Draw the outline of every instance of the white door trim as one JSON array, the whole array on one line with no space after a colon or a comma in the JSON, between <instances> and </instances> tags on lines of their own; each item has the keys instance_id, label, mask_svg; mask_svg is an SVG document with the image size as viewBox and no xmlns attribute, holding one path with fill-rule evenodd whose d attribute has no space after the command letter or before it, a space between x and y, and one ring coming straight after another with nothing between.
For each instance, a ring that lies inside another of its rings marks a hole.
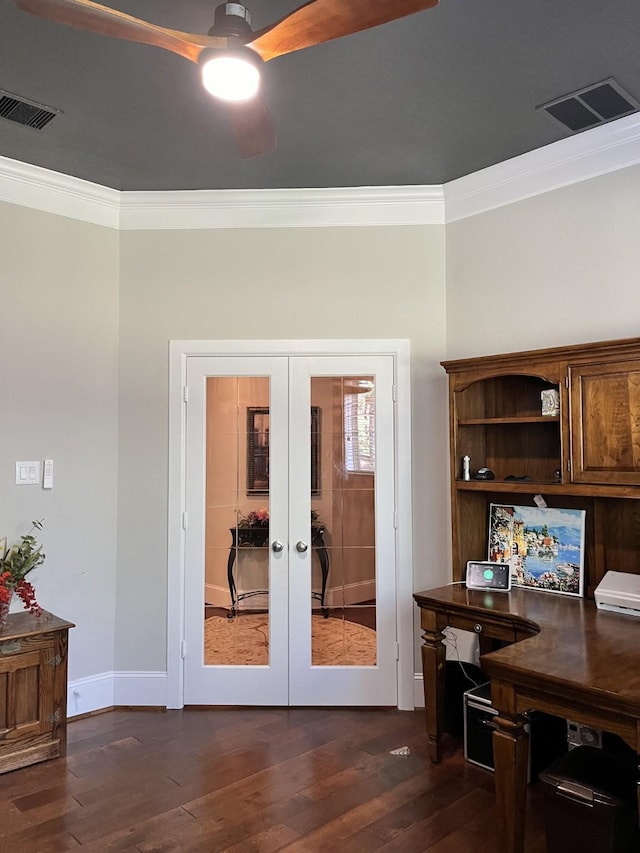
<instances>
[{"instance_id":1,"label":"white door trim","mask_svg":"<svg viewBox=\"0 0 640 853\"><path fill-rule=\"evenodd\" d=\"M176 709L184 706L184 684L183 661L184 651L185 539L183 521L185 493L186 408L184 398L187 358L192 356L390 355L394 357L394 381L396 392L396 414L395 448L397 528L396 532L398 664L398 707L402 710L413 710L414 703L413 571L411 480L411 407L410 384L410 342L402 339L367 340L292 340L170 341L169 364L168 554L167 592L167 707Z\"/></svg>"}]
</instances>

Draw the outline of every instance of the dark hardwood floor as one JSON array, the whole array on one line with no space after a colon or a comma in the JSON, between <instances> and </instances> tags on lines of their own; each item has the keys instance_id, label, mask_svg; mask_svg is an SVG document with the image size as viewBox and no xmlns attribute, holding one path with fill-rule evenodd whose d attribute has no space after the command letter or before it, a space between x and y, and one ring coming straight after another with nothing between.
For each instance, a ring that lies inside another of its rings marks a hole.
<instances>
[{"instance_id":1,"label":"dark hardwood floor","mask_svg":"<svg viewBox=\"0 0 640 853\"><path fill-rule=\"evenodd\" d=\"M446 758L436 767L427 760L422 712L360 709L224 709L165 711L118 710L69 723L68 757L0 775L0 853L61 853L72 849L117 853L271 853L278 850L293 853L370 853L471 853L477 851L498 852L492 774L465 762L457 741L449 740ZM527 853L545 853L539 790L530 786ZM393 755L390 750L408 746L410 755Z\"/></svg>"}]
</instances>

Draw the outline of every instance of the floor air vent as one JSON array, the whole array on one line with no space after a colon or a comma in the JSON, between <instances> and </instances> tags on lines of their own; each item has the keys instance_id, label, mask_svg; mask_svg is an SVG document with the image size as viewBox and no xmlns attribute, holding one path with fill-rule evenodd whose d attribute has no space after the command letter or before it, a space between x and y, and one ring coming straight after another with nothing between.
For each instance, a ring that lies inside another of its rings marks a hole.
<instances>
[{"instance_id":1,"label":"floor air vent","mask_svg":"<svg viewBox=\"0 0 640 853\"><path fill-rule=\"evenodd\" d=\"M556 99L539 107L555 120L574 133L620 118L640 110L640 103L631 96L613 79L609 79Z\"/></svg>"},{"instance_id":2,"label":"floor air vent","mask_svg":"<svg viewBox=\"0 0 640 853\"><path fill-rule=\"evenodd\" d=\"M57 115L61 113L61 111L24 99L0 89L0 118L6 119L22 125L41 130Z\"/></svg>"}]
</instances>

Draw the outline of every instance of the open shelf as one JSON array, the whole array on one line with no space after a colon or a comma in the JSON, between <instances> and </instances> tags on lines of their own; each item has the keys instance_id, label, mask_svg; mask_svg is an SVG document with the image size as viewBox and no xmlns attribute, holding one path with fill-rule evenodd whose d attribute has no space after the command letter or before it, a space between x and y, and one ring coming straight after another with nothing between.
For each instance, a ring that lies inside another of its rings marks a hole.
<instances>
[{"instance_id":1,"label":"open shelf","mask_svg":"<svg viewBox=\"0 0 640 853\"><path fill-rule=\"evenodd\" d=\"M523 482L498 480L475 480L465 481L457 478L453 484L456 491L479 492L501 492L519 494L551 494L584 495L585 491L584 485L572 483L560 483L556 481L542 482L527 481ZM589 494L598 496L607 497L638 499L638 491L637 487L622 485L600 485L589 488Z\"/></svg>"}]
</instances>

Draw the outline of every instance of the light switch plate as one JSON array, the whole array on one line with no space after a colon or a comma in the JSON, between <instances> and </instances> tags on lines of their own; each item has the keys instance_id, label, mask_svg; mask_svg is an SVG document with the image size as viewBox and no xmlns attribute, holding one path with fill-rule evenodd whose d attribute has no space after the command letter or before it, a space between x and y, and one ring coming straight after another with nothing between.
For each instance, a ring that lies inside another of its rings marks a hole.
<instances>
[{"instance_id":1,"label":"light switch plate","mask_svg":"<svg viewBox=\"0 0 640 853\"><path fill-rule=\"evenodd\" d=\"M40 461L16 461L16 485L40 485Z\"/></svg>"}]
</instances>

